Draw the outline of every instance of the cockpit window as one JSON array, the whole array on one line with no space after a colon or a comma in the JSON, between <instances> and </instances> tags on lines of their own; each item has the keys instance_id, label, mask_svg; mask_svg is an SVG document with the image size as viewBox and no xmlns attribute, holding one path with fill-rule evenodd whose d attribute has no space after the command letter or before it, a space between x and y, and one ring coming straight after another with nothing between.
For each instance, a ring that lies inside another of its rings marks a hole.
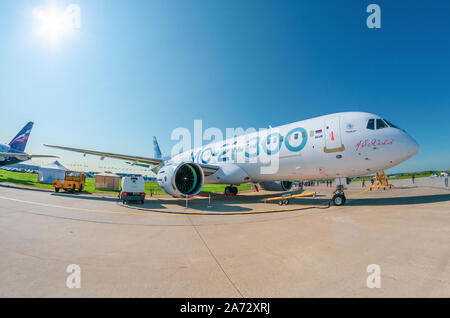
<instances>
[{"instance_id":1,"label":"cockpit window","mask_svg":"<svg viewBox=\"0 0 450 318\"><path fill-rule=\"evenodd\" d=\"M367 126L367 129L374 130L375 130L375 120L373 119L369 119Z\"/></svg>"},{"instance_id":2,"label":"cockpit window","mask_svg":"<svg viewBox=\"0 0 450 318\"><path fill-rule=\"evenodd\" d=\"M384 120L390 127L400 129L399 127L386 120Z\"/></svg>"},{"instance_id":3,"label":"cockpit window","mask_svg":"<svg viewBox=\"0 0 450 318\"><path fill-rule=\"evenodd\" d=\"M376 119L377 129L377 130L379 129L386 128L389 126L381 119Z\"/></svg>"},{"instance_id":4,"label":"cockpit window","mask_svg":"<svg viewBox=\"0 0 450 318\"><path fill-rule=\"evenodd\" d=\"M379 119L369 119L366 128L371 130L380 129L386 128L389 127L400 129L400 128L394 125L388 121L383 119L377 118ZM375 125L376 123L376 127Z\"/></svg>"}]
</instances>

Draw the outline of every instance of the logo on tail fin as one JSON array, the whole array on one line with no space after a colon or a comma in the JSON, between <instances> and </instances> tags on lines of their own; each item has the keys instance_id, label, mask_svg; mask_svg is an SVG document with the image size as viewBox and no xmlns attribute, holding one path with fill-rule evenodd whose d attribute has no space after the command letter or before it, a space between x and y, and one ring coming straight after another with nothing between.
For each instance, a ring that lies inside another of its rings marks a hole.
<instances>
[{"instance_id":1,"label":"logo on tail fin","mask_svg":"<svg viewBox=\"0 0 450 318\"><path fill-rule=\"evenodd\" d=\"M29 122L12 140L9 144L10 148L12 152L16 151L20 152L24 152L25 148L31 132L33 126L33 122Z\"/></svg>"}]
</instances>

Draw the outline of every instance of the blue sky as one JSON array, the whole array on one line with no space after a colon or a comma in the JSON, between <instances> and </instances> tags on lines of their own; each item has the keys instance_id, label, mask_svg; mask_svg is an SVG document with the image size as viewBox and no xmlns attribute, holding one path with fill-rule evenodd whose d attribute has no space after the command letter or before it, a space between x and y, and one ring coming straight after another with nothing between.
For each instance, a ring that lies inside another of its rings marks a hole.
<instances>
[{"instance_id":1,"label":"blue sky","mask_svg":"<svg viewBox=\"0 0 450 318\"><path fill-rule=\"evenodd\" d=\"M74 2L81 7L81 28L61 40L57 48L51 48L33 32L36 26L33 9L47 6L48 1L4 1L0 2L0 92L1 142L8 142L27 121L34 120L35 126L26 151L34 153L56 153L70 160L79 160L80 155L43 148L42 143L56 144L152 157L152 136L157 135L163 152L168 153L175 142L170 140L170 133L177 127L193 128L194 119L202 119L204 127L263 127L279 125L338 111L365 111L377 113L403 128L419 142L422 150L417 156L390 171L413 171L429 169L450 169L450 149L448 139L448 127L450 115L450 27L448 23L449 1L361 1L353 0L337 1L193 0L129 1L95 0L52 1L62 7ZM366 6L375 2L381 6L382 29L366 28Z\"/></svg>"}]
</instances>

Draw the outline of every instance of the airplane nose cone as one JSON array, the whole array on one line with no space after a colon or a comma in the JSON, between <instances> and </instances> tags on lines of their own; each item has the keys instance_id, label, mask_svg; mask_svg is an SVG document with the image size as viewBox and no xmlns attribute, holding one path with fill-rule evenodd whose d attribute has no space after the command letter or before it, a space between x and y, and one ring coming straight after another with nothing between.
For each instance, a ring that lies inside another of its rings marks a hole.
<instances>
[{"instance_id":1,"label":"airplane nose cone","mask_svg":"<svg viewBox=\"0 0 450 318\"><path fill-rule=\"evenodd\" d=\"M420 148L417 142L410 136L405 132L403 132L399 137L397 145L397 147L392 151L397 155L393 156L394 160L390 162L397 164L401 163L411 158L417 154L419 152Z\"/></svg>"},{"instance_id":2,"label":"airplane nose cone","mask_svg":"<svg viewBox=\"0 0 450 318\"><path fill-rule=\"evenodd\" d=\"M408 151L408 155L411 157L415 156L419 151L420 149L419 145L412 137L408 136L408 145L407 147Z\"/></svg>"}]
</instances>

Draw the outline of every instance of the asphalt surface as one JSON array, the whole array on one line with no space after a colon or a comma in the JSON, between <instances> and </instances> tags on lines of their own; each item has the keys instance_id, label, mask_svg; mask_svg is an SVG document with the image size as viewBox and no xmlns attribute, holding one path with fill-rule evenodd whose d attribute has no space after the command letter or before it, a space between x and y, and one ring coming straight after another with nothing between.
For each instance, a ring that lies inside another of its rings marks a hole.
<instances>
[{"instance_id":1,"label":"asphalt surface","mask_svg":"<svg viewBox=\"0 0 450 318\"><path fill-rule=\"evenodd\" d=\"M319 194L314 198L295 199L290 206L260 203L261 198L276 194L246 193L238 197L217 196L191 199L187 202L163 196L149 199L145 205L124 206L113 196L86 194L59 194L37 189L32 190L0 184L0 297L450 297L450 192L444 189L403 185L388 191L369 192L356 183L347 190L348 204L343 207L326 207L333 191L324 187L307 188ZM81 270L81 288L70 289L66 285L69 264L78 264ZM369 275L366 268L373 263L379 265L381 288L368 288L366 282Z\"/></svg>"}]
</instances>

